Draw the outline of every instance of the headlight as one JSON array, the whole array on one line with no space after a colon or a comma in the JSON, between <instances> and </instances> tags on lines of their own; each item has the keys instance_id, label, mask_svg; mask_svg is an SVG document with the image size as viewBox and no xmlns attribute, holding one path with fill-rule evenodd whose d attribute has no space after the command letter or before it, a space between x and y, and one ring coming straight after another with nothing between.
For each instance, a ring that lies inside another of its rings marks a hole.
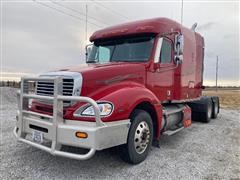
<instances>
[{"instance_id":1,"label":"headlight","mask_svg":"<svg viewBox=\"0 0 240 180\"><path fill-rule=\"evenodd\" d=\"M84 106L82 107L81 107L75 111L73 115L76 117L89 116L93 116L95 115L93 106ZM98 105L100 112L100 116L107 116L111 114L113 110L113 105L111 103L105 102L100 102L96 104Z\"/></svg>"}]
</instances>

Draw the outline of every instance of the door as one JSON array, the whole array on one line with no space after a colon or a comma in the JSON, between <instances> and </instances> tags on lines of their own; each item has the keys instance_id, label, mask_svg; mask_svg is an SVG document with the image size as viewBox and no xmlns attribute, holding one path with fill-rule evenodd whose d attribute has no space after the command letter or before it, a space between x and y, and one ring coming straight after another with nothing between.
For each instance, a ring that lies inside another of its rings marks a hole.
<instances>
[{"instance_id":1,"label":"door","mask_svg":"<svg viewBox=\"0 0 240 180\"><path fill-rule=\"evenodd\" d=\"M155 94L161 101L170 100L172 99L173 95L174 70L175 66L175 65L173 61L174 55L173 41L170 39L165 37L163 38L159 38L158 41L155 54L154 64L153 71L149 73L150 78L148 79L152 82L150 82L150 87Z\"/></svg>"}]
</instances>

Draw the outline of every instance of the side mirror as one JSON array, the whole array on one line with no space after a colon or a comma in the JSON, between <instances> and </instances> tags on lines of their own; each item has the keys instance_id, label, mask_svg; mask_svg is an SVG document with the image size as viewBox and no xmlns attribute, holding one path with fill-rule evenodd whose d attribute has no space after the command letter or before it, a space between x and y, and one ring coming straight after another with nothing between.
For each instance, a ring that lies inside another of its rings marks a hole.
<instances>
[{"instance_id":1,"label":"side mirror","mask_svg":"<svg viewBox=\"0 0 240 180\"><path fill-rule=\"evenodd\" d=\"M174 51L175 49L175 58L174 58L176 63L179 64L181 64L183 60L183 56L184 42L184 38L182 34L179 34L175 36Z\"/></svg>"},{"instance_id":2,"label":"side mirror","mask_svg":"<svg viewBox=\"0 0 240 180\"><path fill-rule=\"evenodd\" d=\"M175 53L179 53L179 55L182 55L183 54L184 42L184 38L182 34L179 34L175 36Z\"/></svg>"},{"instance_id":3,"label":"side mirror","mask_svg":"<svg viewBox=\"0 0 240 180\"><path fill-rule=\"evenodd\" d=\"M86 50L85 54L86 58L86 63L88 59L88 57L90 54L92 50L93 44L88 44L87 46L86 44L85 50Z\"/></svg>"}]
</instances>

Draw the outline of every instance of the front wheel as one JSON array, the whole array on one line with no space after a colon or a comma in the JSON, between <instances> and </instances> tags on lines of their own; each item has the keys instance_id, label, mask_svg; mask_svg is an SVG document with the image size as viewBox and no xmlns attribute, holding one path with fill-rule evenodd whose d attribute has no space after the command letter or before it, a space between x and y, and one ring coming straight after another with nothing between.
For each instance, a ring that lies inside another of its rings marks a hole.
<instances>
[{"instance_id":1,"label":"front wheel","mask_svg":"<svg viewBox=\"0 0 240 180\"><path fill-rule=\"evenodd\" d=\"M151 117L146 111L142 110L135 110L132 115L131 122L131 124L128 135L127 144L121 146L120 152L121 156L122 159L127 162L133 164L137 164L145 160L147 156L152 143L153 135L153 126Z\"/></svg>"}]
</instances>

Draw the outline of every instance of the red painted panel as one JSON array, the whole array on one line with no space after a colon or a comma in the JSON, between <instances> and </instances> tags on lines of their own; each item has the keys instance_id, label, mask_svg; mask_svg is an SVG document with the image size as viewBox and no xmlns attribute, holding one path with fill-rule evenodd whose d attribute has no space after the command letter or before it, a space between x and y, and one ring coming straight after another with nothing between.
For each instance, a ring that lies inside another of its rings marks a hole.
<instances>
[{"instance_id":1,"label":"red painted panel","mask_svg":"<svg viewBox=\"0 0 240 180\"><path fill-rule=\"evenodd\" d=\"M148 62L141 63L117 62L102 64L86 64L62 69L62 71L69 71L82 73L83 79L81 94L81 96L85 96L90 97L97 101L111 101L114 105L115 109L111 116L103 118L103 121L115 121L121 119L127 119L134 108L141 102L148 102L152 104L156 110L158 115L158 128L161 126L162 112L161 102L168 100L183 100L196 98L201 95L202 77L203 72L204 40L200 35L182 26L178 23L166 18L156 18L154 19L146 20L129 23L104 29L96 32L90 38L91 41L99 41L103 39L115 38L136 35L142 33L152 33L156 34L155 43ZM165 34L176 31L183 34L184 38L184 42L183 63L177 67L176 66L173 61L174 53L173 51L172 62L168 64L155 64L153 60L156 48L156 40L159 36L168 38L174 42L174 34L170 35ZM79 120L92 121L95 119L89 118L73 118L73 112L82 105L82 103L78 103L73 106L65 109L65 118ZM34 102L31 110L50 114L46 111L41 111L36 108L37 105L50 109L52 107ZM170 91L170 96L166 93Z\"/></svg>"}]
</instances>

